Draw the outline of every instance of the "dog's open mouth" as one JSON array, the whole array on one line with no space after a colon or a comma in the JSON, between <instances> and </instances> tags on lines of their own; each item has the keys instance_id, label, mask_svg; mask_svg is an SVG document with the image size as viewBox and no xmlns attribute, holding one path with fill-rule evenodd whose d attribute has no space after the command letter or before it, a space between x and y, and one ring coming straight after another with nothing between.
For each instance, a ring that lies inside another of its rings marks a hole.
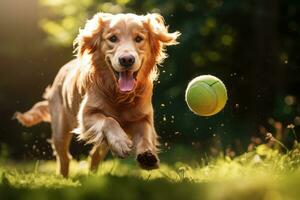
<instances>
[{"instance_id":1,"label":"dog's open mouth","mask_svg":"<svg viewBox=\"0 0 300 200\"><path fill-rule=\"evenodd\" d=\"M133 91L136 85L137 81L137 75L139 71L140 70L135 71L135 72L131 70L125 70L121 72L115 71L109 58L110 57L108 57L106 61L111 68L114 74L116 79L119 86L120 91L123 92L129 92Z\"/></svg>"},{"instance_id":2,"label":"dog's open mouth","mask_svg":"<svg viewBox=\"0 0 300 200\"><path fill-rule=\"evenodd\" d=\"M137 81L136 79L138 71L134 72L129 70L124 70L126 71L118 72L114 71L116 77L118 82L119 88L121 92L128 92L132 91L135 87Z\"/></svg>"}]
</instances>

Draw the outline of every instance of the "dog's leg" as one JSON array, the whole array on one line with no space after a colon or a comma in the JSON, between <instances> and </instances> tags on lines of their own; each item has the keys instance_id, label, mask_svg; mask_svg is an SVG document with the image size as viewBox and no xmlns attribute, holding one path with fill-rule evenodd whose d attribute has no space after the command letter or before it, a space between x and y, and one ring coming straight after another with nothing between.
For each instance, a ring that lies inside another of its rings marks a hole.
<instances>
[{"instance_id":1,"label":"dog's leg","mask_svg":"<svg viewBox=\"0 0 300 200\"><path fill-rule=\"evenodd\" d=\"M98 170L98 166L100 162L104 159L107 154L109 149L108 145L106 141L104 141L98 146L94 146L91 151L90 153L91 159L90 170L94 172L96 172Z\"/></svg>"},{"instance_id":2,"label":"dog's leg","mask_svg":"<svg viewBox=\"0 0 300 200\"><path fill-rule=\"evenodd\" d=\"M152 124L146 120L142 120L144 121L137 122L131 125L130 130L133 136L133 140L138 163L143 169L152 170L150 169L155 169L159 167L159 159L157 155L157 136L154 128Z\"/></svg>"},{"instance_id":3,"label":"dog's leg","mask_svg":"<svg viewBox=\"0 0 300 200\"><path fill-rule=\"evenodd\" d=\"M116 120L110 117L106 117L101 114L93 114L93 116L84 117L86 122L83 129L82 127L74 131L80 134L78 138L84 140L88 143L91 143L95 145L100 145L105 139L111 151L119 157L124 158L128 156L131 150L132 146L132 142Z\"/></svg>"},{"instance_id":4,"label":"dog's leg","mask_svg":"<svg viewBox=\"0 0 300 200\"><path fill-rule=\"evenodd\" d=\"M52 124L51 122L53 132L52 137L53 146L55 151L57 162L57 173L59 173L65 177L67 177L69 172L69 164L71 157L70 153L69 155L69 150L70 142L72 138L72 134L68 125L64 114L61 110L60 112L53 112L52 115Z\"/></svg>"},{"instance_id":5,"label":"dog's leg","mask_svg":"<svg viewBox=\"0 0 300 200\"><path fill-rule=\"evenodd\" d=\"M128 156L131 150L132 146L132 142L120 125L115 119L111 117L107 117L99 112L94 108L88 107L90 106L85 106L86 100L84 100L79 111L78 116L79 127L72 132L79 134L78 139L83 140L87 142L96 145L100 145L105 139L109 147L112 152L121 158L124 158Z\"/></svg>"}]
</instances>

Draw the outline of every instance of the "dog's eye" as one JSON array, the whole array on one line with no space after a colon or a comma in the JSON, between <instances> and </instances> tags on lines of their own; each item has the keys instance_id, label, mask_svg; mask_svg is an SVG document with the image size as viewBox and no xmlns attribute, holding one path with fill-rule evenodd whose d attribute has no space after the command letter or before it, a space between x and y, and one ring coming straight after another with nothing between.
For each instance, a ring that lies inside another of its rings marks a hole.
<instances>
[{"instance_id":1,"label":"dog's eye","mask_svg":"<svg viewBox=\"0 0 300 200\"><path fill-rule=\"evenodd\" d=\"M110 37L109 40L109 41L114 43L117 42L118 38L114 35Z\"/></svg>"},{"instance_id":2,"label":"dog's eye","mask_svg":"<svg viewBox=\"0 0 300 200\"><path fill-rule=\"evenodd\" d=\"M142 37L138 36L136 36L134 40L135 40L136 43L140 43L143 39Z\"/></svg>"}]
</instances>

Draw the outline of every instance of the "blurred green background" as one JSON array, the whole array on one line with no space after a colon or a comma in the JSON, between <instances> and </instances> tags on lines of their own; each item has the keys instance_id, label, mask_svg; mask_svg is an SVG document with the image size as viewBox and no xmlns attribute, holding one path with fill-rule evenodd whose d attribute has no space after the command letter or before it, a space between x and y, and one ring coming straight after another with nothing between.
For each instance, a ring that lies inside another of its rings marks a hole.
<instances>
[{"instance_id":1,"label":"blurred green background","mask_svg":"<svg viewBox=\"0 0 300 200\"><path fill-rule=\"evenodd\" d=\"M129 12L140 14L155 12L161 13L172 31L179 30L182 34L179 45L168 48L169 57L160 68L160 78L155 84L154 102L156 127L161 139L163 153L171 152L180 147L191 149L198 155L208 155L234 151L239 154L247 150L249 144L254 138L263 139L266 132L281 131L281 137L287 137L285 126L292 123L299 129L300 121L300 105L297 101L300 97L300 58L297 54L300 50L300 1L294 0L285 1L275 0L188 0L174 0L170 1L150 0L139 1L135 0L118 0L112 1L91 0L0 0L0 139L2 156L17 159L28 159L37 158L48 159L52 158L52 150L46 140L51 134L49 123L26 129L11 119L15 111L24 111L40 100L45 87L51 83L60 67L74 57L72 43L80 27L84 27L85 21L99 11L112 13ZM194 77L202 74L212 74L223 80L228 90L229 100L223 112L211 117L199 117L190 112L184 101L184 91L189 81ZM76 159L86 153L88 148L73 141L71 151ZM275 126L279 120L282 127Z\"/></svg>"}]
</instances>

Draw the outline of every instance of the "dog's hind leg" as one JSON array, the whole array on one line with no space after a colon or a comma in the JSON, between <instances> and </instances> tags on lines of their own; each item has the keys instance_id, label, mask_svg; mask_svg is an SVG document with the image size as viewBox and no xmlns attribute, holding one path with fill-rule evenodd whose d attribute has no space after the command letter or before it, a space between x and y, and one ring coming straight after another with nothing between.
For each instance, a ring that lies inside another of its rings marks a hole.
<instances>
[{"instance_id":1,"label":"dog's hind leg","mask_svg":"<svg viewBox=\"0 0 300 200\"><path fill-rule=\"evenodd\" d=\"M100 162L104 159L107 154L109 150L109 147L106 141L104 141L98 146L94 146L91 151L90 153L91 159L90 170L94 172L96 172L98 170L98 166Z\"/></svg>"},{"instance_id":2,"label":"dog's hind leg","mask_svg":"<svg viewBox=\"0 0 300 200\"><path fill-rule=\"evenodd\" d=\"M57 172L64 176L65 177L67 177L69 172L69 164L71 157L69 150L70 143L72 138L72 134L66 118L64 112L60 111L51 113L52 119L52 124L51 122L53 134L52 135L52 140L57 162Z\"/></svg>"}]
</instances>

